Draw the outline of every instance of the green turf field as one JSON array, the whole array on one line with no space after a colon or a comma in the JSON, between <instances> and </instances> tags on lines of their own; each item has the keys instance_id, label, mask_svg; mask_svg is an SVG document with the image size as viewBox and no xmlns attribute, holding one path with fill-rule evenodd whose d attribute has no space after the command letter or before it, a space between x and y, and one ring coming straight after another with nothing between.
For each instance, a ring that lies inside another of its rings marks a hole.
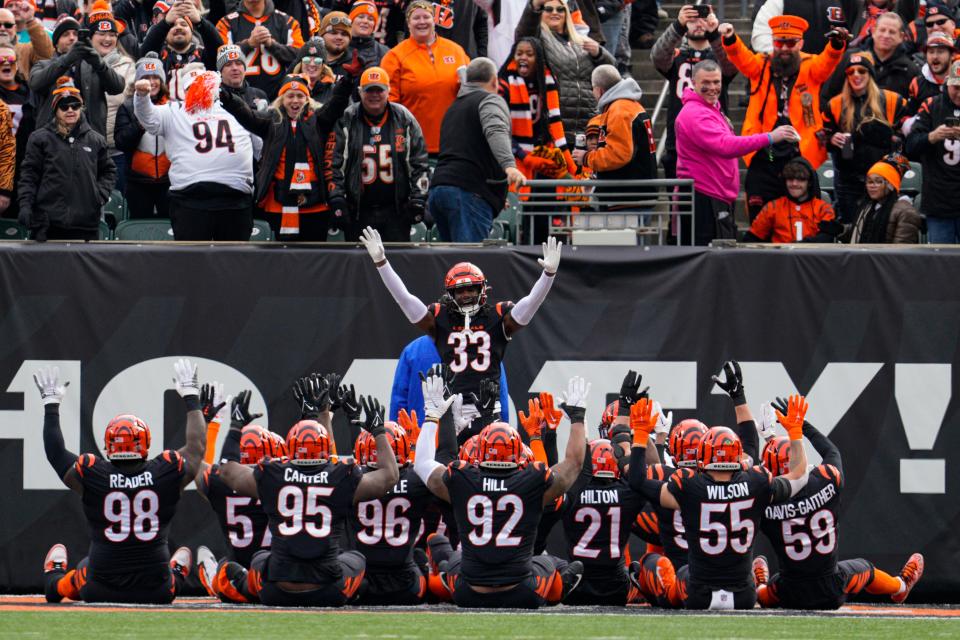
<instances>
[{"instance_id":1,"label":"green turf field","mask_svg":"<svg viewBox=\"0 0 960 640\"><path fill-rule=\"evenodd\" d=\"M841 638L888 638L907 639L960 637L960 620L710 615L557 615L502 613L498 614L426 613L377 613L366 611L334 613L296 612L260 611L219 612L200 611L46 612L0 612L0 638L95 638L99 640L114 638L160 638L167 640L190 638L256 638L264 640L272 638L394 638L427 638L434 640L513 638L577 639L694 638L700 640L716 638L801 638L808 639Z\"/></svg>"}]
</instances>

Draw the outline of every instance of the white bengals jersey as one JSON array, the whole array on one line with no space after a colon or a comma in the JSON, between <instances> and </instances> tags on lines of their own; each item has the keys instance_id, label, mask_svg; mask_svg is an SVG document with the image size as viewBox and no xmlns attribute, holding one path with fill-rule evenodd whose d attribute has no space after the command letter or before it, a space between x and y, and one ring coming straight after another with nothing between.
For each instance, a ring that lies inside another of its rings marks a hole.
<instances>
[{"instance_id":1,"label":"white bengals jersey","mask_svg":"<svg viewBox=\"0 0 960 640\"><path fill-rule=\"evenodd\" d=\"M253 193L253 148L250 134L217 101L209 111L192 114L186 112L182 103L170 102L163 105L154 105L148 97L134 94L134 114L148 133L163 135L167 156L171 163L169 174L172 191L177 191L201 182L215 182L244 193Z\"/></svg>"}]
</instances>

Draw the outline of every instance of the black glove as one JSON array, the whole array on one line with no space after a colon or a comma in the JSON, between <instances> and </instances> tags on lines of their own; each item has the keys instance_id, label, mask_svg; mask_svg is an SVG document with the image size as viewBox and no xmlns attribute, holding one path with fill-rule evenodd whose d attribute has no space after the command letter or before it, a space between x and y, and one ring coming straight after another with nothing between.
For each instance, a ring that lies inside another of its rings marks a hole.
<instances>
[{"instance_id":1,"label":"black glove","mask_svg":"<svg viewBox=\"0 0 960 640\"><path fill-rule=\"evenodd\" d=\"M361 427L368 432L374 437L385 434L384 418L385 412L384 407L380 405L378 400L369 396L361 396L359 402L362 409L366 416L363 422L361 422Z\"/></svg>"},{"instance_id":2,"label":"black glove","mask_svg":"<svg viewBox=\"0 0 960 640\"><path fill-rule=\"evenodd\" d=\"M481 380L479 387L479 395L475 393L469 394L470 400L476 407L482 417L493 415L496 403L499 399L500 393L499 378L486 378Z\"/></svg>"},{"instance_id":3,"label":"black glove","mask_svg":"<svg viewBox=\"0 0 960 640\"><path fill-rule=\"evenodd\" d=\"M340 409L338 392L342 378L340 374L333 372L322 376L326 383L328 390L329 409L332 411Z\"/></svg>"},{"instance_id":4,"label":"black glove","mask_svg":"<svg viewBox=\"0 0 960 640\"><path fill-rule=\"evenodd\" d=\"M85 43L78 40L63 57L71 67L72 66L85 59L88 54L92 49L91 45Z\"/></svg>"},{"instance_id":5,"label":"black glove","mask_svg":"<svg viewBox=\"0 0 960 640\"><path fill-rule=\"evenodd\" d=\"M240 429L263 415L262 413L251 414L249 410L249 405L252 393L250 390L243 390L233 400L231 404L231 428Z\"/></svg>"},{"instance_id":6,"label":"black glove","mask_svg":"<svg viewBox=\"0 0 960 640\"><path fill-rule=\"evenodd\" d=\"M342 385L338 388L336 402L351 423L360 422L361 406L357 398L354 385Z\"/></svg>"},{"instance_id":7,"label":"black glove","mask_svg":"<svg viewBox=\"0 0 960 640\"><path fill-rule=\"evenodd\" d=\"M331 402L329 396L330 389L327 380L315 372L309 376L302 377L295 382L292 389L294 397L300 404L302 419L316 419L320 412L329 410Z\"/></svg>"},{"instance_id":8,"label":"black glove","mask_svg":"<svg viewBox=\"0 0 960 640\"><path fill-rule=\"evenodd\" d=\"M721 380L719 376L714 375L710 378L724 391L729 395L735 406L746 404L742 375L739 363L735 359L724 363L722 370L724 374L724 380Z\"/></svg>"},{"instance_id":9,"label":"black glove","mask_svg":"<svg viewBox=\"0 0 960 640\"><path fill-rule=\"evenodd\" d=\"M425 205L423 201L419 200L411 200L406 203L405 210L407 219L410 224L416 224L423 221L425 213Z\"/></svg>"},{"instance_id":10,"label":"black glove","mask_svg":"<svg viewBox=\"0 0 960 640\"><path fill-rule=\"evenodd\" d=\"M214 405L214 386L206 383L201 386L200 397L201 410L207 424L214 420L221 408L226 404L222 401L218 404Z\"/></svg>"},{"instance_id":11,"label":"black glove","mask_svg":"<svg viewBox=\"0 0 960 640\"><path fill-rule=\"evenodd\" d=\"M773 408L778 411L785 416L788 415L788 400L782 397L778 397L770 403Z\"/></svg>"},{"instance_id":12,"label":"black glove","mask_svg":"<svg viewBox=\"0 0 960 640\"><path fill-rule=\"evenodd\" d=\"M444 382L444 394L445 398L450 396L452 393L451 386L457 374L447 365L441 363L432 366L428 371L427 376L438 376L442 378ZM422 372L420 373L421 381L422 383L425 378Z\"/></svg>"},{"instance_id":13,"label":"black glove","mask_svg":"<svg viewBox=\"0 0 960 640\"><path fill-rule=\"evenodd\" d=\"M630 416L630 407L641 398L646 397L649 386L640 391L640 386L643 376L632 370L629 369L623 380L619 394L618 401L618 416Z\"/></svg>"},{"instance_id":14,"label":"black glove","mask_svg":"<svg viewBox=\"0 0 960 640\"><path fill-rule=\"evenodd\" d=\"M348 204L345 198L341 196L335 196L328 199L327 204L329 208L331 218L330 227L342 228L349 218Z\"/></svg>"},{"instance_id":15,"label":"black glove","mask_svg":"<svg viewBox=\"0 0 960 640\"><path fill-rule=\"evenodd\" d=\"M835 27L829 31L826 35L835 49L843 49L852 38L852 37L848 30L843 27Z\"/></svg>"}]
</instances>

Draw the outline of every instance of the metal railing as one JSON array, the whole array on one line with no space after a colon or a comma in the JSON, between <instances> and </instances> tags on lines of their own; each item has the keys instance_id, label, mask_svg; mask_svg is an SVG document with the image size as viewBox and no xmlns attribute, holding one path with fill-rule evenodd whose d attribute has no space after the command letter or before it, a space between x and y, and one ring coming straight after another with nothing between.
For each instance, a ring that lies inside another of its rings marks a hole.
<instances>
[{"instance_id":1,"label":"metal railing","mask_svg":"<svg viewBox=\"0 0 960 640\"><path fill-rule=\"evenodd\" d=\"M547 216L549 220L548 226L550 234L569 234L573 242L604 244L605 232L618 231L616 244L628 244L630 238L645 245L666 245L669 237L674 236L674 243L680 245L682 237L694 238L694 208L693 181L689 179L655 179L647 180L528 180L529 191L520 195L513 205L516 224L516 244L533 244L532 232L534 218ZM683 234L675 233L684 224ZM690 229L688 237L686 227L687 223Z\"/></svg>"}]
</instances>

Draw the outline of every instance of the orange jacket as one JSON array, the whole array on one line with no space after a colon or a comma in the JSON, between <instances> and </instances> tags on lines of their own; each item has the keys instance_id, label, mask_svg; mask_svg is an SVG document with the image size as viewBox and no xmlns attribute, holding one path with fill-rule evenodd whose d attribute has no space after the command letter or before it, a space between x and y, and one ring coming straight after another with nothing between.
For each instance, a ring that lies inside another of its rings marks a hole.
<instances>
[{"instance_id":1,"label":"orange jacket","mask_svg":"<svg viewBox=\"0 0 960 640\"><path fill-rule=\"evenodd\" d=\"M802 238L806 239L818 234L820 222L836 219L832 206L817 198L812 198L801 205L784 196L766 204L751 225L750 232L762 240L777 243L789 243L796 242L796 222L802 223Z\"/></svg>"},{"instance_id":2,"label":"orange jacket","mask_svg":"<svg viewBox=\"0 0 960 640\"><path fill-rule=\"evenodd\" d=\"M828 80L844 54L845 48L837 50L829 42L822 53L815 55L801 53L800 69L788 100L788 113L791 123L801 135L800 147L801 155L817 168L827 159L826 147L820 143L815 134L822 128L820 100L821 86ZM729 59L751 83L751 95L742 130L744 136L760 133L768 133L776 127L778 104L775 87L771 82L771 55L751 52L737 36L733 43L723 45ZM809 122L805 122L802 99L809 100L808 110ZM749 167L753 153L743 157Z\"/></svg>"},{"instance_id":3,"label":"orange jacket","mask_svg":"<svg viewBox=\"0 0 960 640\"><path fill-rule=\"evenodd\" d=\"M459 87L458 67L469 64L470 59L461 46L450 40L438 36L432 45L420 45L412 38L407 38L384 55L381 65L390 78L390 101L400 103L411 111L421 126L428 153L435 154L439 152L440 131L442 121L446 111L456 98Z\"/></svg>"}]
</instances>

